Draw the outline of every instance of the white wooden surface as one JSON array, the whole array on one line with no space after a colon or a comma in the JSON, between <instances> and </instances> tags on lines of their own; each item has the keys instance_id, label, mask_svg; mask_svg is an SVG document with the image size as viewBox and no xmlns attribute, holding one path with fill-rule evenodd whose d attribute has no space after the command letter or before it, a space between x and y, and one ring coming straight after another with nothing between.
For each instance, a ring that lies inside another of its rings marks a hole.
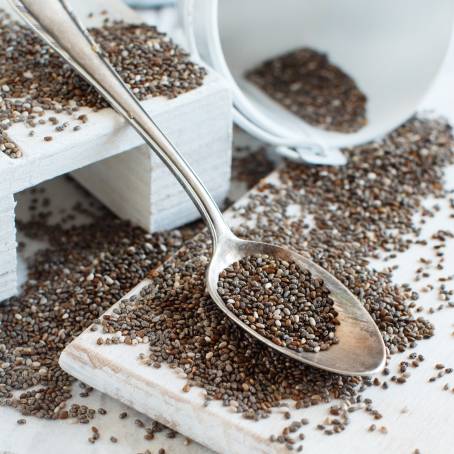
<instances>
[{"instance_id":1,"label":"white wooden surface","mask_svg":"<svg viewBox=\"0 0 454 454\"><path fill-rule=\"evenodd\" d=\"M150 150L144 146L141 138L124 120L111 109L92 112L88 109L82 109L76 114L87 113L89 120L79 132L73 132L72 126L81 123L62 114L62 121L70 121L71 127L58 134L50 124L37 126L34 137L28 137L29 129L22 123L15 124L8 131L9 136L23 150L23 158L13 160L0 152L0 194L6 198L11 198L13 194L56 176L80 169L73 176L120 216L128 218L149 230L174 227L199 217L197 210L171 174ZM227 194L230 175L232 114L230 93L225 83L211 71L202 86L171 100L160 98L152 98L143 102L144 107L192 165L218 201L222 201ZM99 14L104 8L112 19L122 19L132 22L142 19L119 0L72 1L73 8L88 26L97 25L105 17ZM0 301L15 292L15 284L8 284L0 294ZM160 14L168 30L173 28L172 15ZM11 244L15 241L14 232L4 230L1 236ZM0 279L14 280L15 267L11 266ZM13 263L0 254L0 268ZM10 213L2 215L0 222L12 222ZM0 0L0 8L9 9L6 0ZM53 135L53 140L49 142L42 141L45 135ZM87 12L94 12L94 17L89 20Z\"/></svg>"},{"instance_id":2,"label":"white wooden surface","mask_svg":"<svg viewBox=\"0 0 454 454\"><path fill-rule=\"evenodd\" d=\"M200 389L192 389L190 393L182 393L181 389L185 382L166 367L156 369L140 365L136 357L146 346L133 347L120 345L98 347L95 342L98 334L86 331L67 347L60 359L62 367L70 373L106 393L159 420L217 451L224 453L270 453L287 452L280 445L268 443L270 433L279 433L288 422L278 412L270 418L258 423L245 420L217 403L203 409ZM454 367L454 308L431 314L423 314L436 325L436 335L431 339L420 342L416 350L428 359L417 369L411 370L411 377L404 386L391 384L387 391L372 386L363 396L373 398L375 407L385 416L378 422L362 412L352 414L349 428L341 434L329 437L314 429L315 424L322 423L327 414L325 405L292 412L309 418L312 424L306 433L304 452L349 454L355 451L374 454L389 453L411 453L418 448L422 453L441 454L453 452L454 393L441 390L445 383L454 388L454 374L429 384L428 379L434 375L434 365L439 362ZM450 81L454 72L454 55L452 51L438 83L420 108L445 115L454 121L454 96ZM420 257L431 258L429 249L415 246L391 262L377 262L370 265L377 268L399 264L399 269L395 274L395 281L400 283L411 282ZM424 226L422 237L428 238L439 229L452 229L454 222L449 216L448 202L443 201L440 212ZM443 276L454 274L454 260L449 260L454 254L454 241L450 240L445 252L447 261ZM421 294L420 304L427 308L436 308L440 303L435 292ZM371 433L367 430L372 423L386 426L389 434ZM395 371L398 363L408 357L407 353L392 357L390 368ZM447 188L454 189L454 167L450 167L446 179ZM442 274L432 272L430 283ZM424 205L431 206L435 201L426 200Z\"/></svg>"},{"instance_id":3,"label":"white wooden surface","mask_svg":"<svg viewBox=\"0 0 454 454\"><path fill-rule=\"evenodd\" d=\"M403 387L393 387L385 392L375 389L368 393L378 404L378 409L384 413L384 422L391 432L387 435L368 433L366 429L373 421L358 413L352 414L352 424L348 431L340 436L315 438L319 435L312 427L305 431L308 442L303 452L316 453L334 452L349 454L359 445L358 451L362 453L412 453L408 446L419 447L422 453L449 454L451 449L445 449L450 438L454 397L451 393L441 391L444 381L429 385L425 382L432 374L434 362L441 361L453 366L454 338L449 334L454 331L453 312L444 311L429 317L437 326L437 333L434 339L422 342L417 350L430 358L413 375L409 383ZM18 426L16 421L20 416L16 410L0 407L0 454L44 454L64 452L70 454L139 453L148 448L155 454L163 446L170 454L209 454L209 450L196 443L186 446L181 437L169 441L162 433L152 442L146 442L143 438L143 432L134 425L134 419L138 417L145 421L145 417L106 394L95 391L86 399L78 398L77 386L74 391L74 401L85 404L93 408L104 407L110 412L104 417L98 416L93 424L100 428L101 438L94 446L87 442L91 426L80 425L67 421L50 421L28 418L26 426ZM52 199L55 213L60 208L72 206L75 201L84 199L63 178L44 183ZM18 216L24 219L30 196L30 190L18 195ZM325 415L325 408L315 407L305 411L305 416L311 417L311 423L318 423ZM415 260L420 255L415 251L404 260L409 263L408 276L399 276L400 281L410 281L411 271L416 267ZM43 247L41 243L32 242L27 245L24 255L29 256L39 247ZM138 348L125 347L131 363L135 363ZM428 295L424 303L430 307L438 303L435 298ZM454 223L440 218L437 222L445 228L450 228ZM129 415L128 420L119 420L118 414L126 410ZM115 446L108 440L112 434L120 440ZM442 442L433 444L441 432L446 432ZM25 271L21 253L18 269ZM452 244L446 253L453 255ZM405 407L409 409L407 413L399 413ZM393 364L399 362L399 357L394 357ZM388 444L393 447L387 450L383 446ZM154 371L146 367L147 374ZM422 449L428 445L432 449ZM454 375L451 380L454 387ZM396 446L396 439L401 440ZM24 278L24 272L19 277Z\"/></svg>"},{"instance_id":4,"label":"white wooden surface","mask_svg":"<svg viewBox=\"0 0 454 454\"><path fill-rule=\"evenodd\" d=\"M74 132L68 129L60 133L54 133L52 124L40 125L36 128L34 137L28 137L29 129L22 123L18 123L9 128L8 133L12 140L16 142L25 154L21 159L11 159L2 153L0 155L0 194L15 193L48 179L93 163L140 145L142 141L138 134L117 114L111 109L104 109L98 112L92 112L88 109L81 109L77 115L88 113L89 120L80 131ZM151 98L143 102L143 106L152 116L164 131L171 133L169 117L172 117L172 109L186 108L201 98L210 98L217 95L229 98L227 87L216 74L211 71L203 86L171 100L160 98ZM140 21L140 17L119 0L95 0L89 1L72 2L72 6L87 26L96 25L105 17L98 14L103 9L107 9L112 19L124 19L130 22ZM178 123L177 133L186 127L191 127L193 118L200 114L195 105L190 108L191 116L185 117L186 124ZM44 142L42 138L50 133L55 139L50 142ZM6 0L0 0L0 8L9 10ZM92 19L87 18L88 11L96 13ZM199 109L204 110L207 105L202 103ZM69 120L63 114L62 120ZM182 152L188 155L183 147Z\"/></svg>"},{"instance_id":5,"label":"white wooden surface","mask_svg":"<svg viewBox=\"0 0 454 454\"><path fill-rule=\"evenodd\" d=\"M224 453L282 453L287 451L280 445L267 443L270 433L279 433L288 423L279 412L267 420L257 423L246 420L222 407L218 402L204 409L201 390L195 389L186 394L181 391L185 381L168 368L162 366L159 370L140 365L136 358L139 353L148 349L144 346L96 346L96 340L99 334L87 331L74 341L62 354L60 362L63 368L85 382L150 416L159 420L217 451ZM421 367L411 372L412 376L406 385L391 385L387 391L374 387L366 392L365 397L373 398L376 408L385 415L382 421L374 421L363 413L353 414L351 424L344 433L329 438L312 427L304 431L306 438L304 452L315 453L327 452L350 453L356 449L360 452L375 453L410 453L418 447L424 453L451 453L453 437L450 429L454 423L454 396L452 392L442 391L442 386L447 383L454 388L454 377L449 376L435 383L427 383L428 378L434 375L434 365L437 361L454 367L454 339L451 334L454 329L454 309L447 309L432 315L424 314L436 325L436 336L429 340L420 342L416 350L428 359ZM411 282L420 256L427 257L427 248L416 247L395 259L400 268L396 275L396 282ZM424 236L428 237L437 230L454 225L453 220L448 218L449 211L446 203L442 205L441 211L424 229ZM327 415L326 406L320 406L291 413L295 415L308 417L314 424L321 423ZM419 303L428 308L441 304L434 294L423 294ZM368 432L367 427L373 423L386 426L390 432L386 435ZM390 370L395 370L399 361L406 359L408 354L393 356ZM450 261L442 275L454 274L454 262ZM454 255L454 240L445 251L448 258ZM454 190L454 168L451 168L448 177ZM393 265L376 262L375 267ZM432 282L437 276L432 274Z\"/></svg>"}]
</instances>

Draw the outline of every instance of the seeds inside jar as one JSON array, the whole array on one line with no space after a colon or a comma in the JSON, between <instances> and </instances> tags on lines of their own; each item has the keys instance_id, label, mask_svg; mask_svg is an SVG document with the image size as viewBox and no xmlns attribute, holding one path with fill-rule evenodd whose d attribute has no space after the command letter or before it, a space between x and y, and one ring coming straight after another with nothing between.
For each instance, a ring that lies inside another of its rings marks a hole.
<instances>
[{"instance_id":1,"label":"seeds inside jar","mask_svg":"<svg viewBox=\"0 0 454 454\"><path fill-rule=\"evenodd\" d=\"M313 49L307 48L300 48L266 61L254 68L246 74L247 79L261 89L270 97L288 110L308 123L326 130L347 133L352 133L359 130L367 124L367 114L366 110L367 98L352 78L340 68L331 62L328 56Z\"/></svg>"}]
</instances>

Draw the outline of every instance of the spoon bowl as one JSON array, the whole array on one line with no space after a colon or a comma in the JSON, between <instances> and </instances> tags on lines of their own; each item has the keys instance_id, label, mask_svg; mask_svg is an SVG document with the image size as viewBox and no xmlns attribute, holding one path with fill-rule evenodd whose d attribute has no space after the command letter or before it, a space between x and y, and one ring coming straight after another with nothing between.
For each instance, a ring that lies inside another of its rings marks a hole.
<instances>
[{"instance_id":1,"label":"spoon bowl","mask_svg":"<svg viewBox=\"0 0 454 454\"><path fill-rule=\"evenodd\" d=\"M269 346L290 357L310 365L338 373L352 375L367 375L376 372L383 366L386 356L382 338L373 320L357 299L333 276L306 257L284 248L265 243L242 240L234 236L210 194L187 162L151 118L111 65L102 51L76 17L65 0L8 0L29 26L109 102L112 107L138 132L180 182L197 207L207 223L213 240L213 256L207 272L207 287L211 296L220 309L244 330ZM290 349L278 346L254 331L228 310L217 291L218 275L230 264L244 257L256 254L264 254L295 262L311 272L313 276L323 279L334 300L340 323L336 331L339 343L317 353L298 353Z\"/></svg>"},{"instance_id":2,"label":"spoon bowl","mask_svg":"<svg viewBox=\"0 0 454 454\"><path fill-rule=\"evenodd\" d=\"M386 355L384 343L378 328L370 315L356 297L338 280L331 274L316 264L307 256L283 247L273 245L268 243L243 240L231 234L218 241L213 252L213 256L207 270L207 288L211 297L218 307L231 319L251 335L275 350L296 360L331 372L350 375L369 375L379 372L384 366ZM340 342L332 345L326 350L317 353L309 352L299 352L285 347L279 346L253 329L229 310L218 292L217 287L220 273L231 264L251 255L264 254L287 261L292 261L302 268L310 271L313 277L322 279L331 293L340 324L336 328L336 336Z\"/></svg>"}]
</instances>

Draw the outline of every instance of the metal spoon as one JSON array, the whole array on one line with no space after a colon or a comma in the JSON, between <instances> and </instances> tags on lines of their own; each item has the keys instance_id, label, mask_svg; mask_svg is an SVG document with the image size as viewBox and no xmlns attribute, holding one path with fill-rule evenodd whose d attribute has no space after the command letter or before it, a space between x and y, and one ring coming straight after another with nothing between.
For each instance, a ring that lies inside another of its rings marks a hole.
<instances>
[{"instance_id":1,"label":"metal spoon","mask_svg":"<svg viewBox=\"0 0 454 454\"><path fill-rule=\"evenodd\" d=\"M185 189L202 214L209 228L213 242L213 255L207 271L207 288L211 297L223 312L251 335L285 355L307 364L340 374L357 375L367 375L377 372L383 367L385 359L385 348L380 332L369 314L351 292L329 273L304 256L283 248L264 243L243 240L236 237L229 228L210 194L188 164L144 110L103 55L99 48L63 0L8 0L31 27L73 67L104 96L107 101L130 123L173 173ZM232 263L246 256L256 254L264 254L295 262L312 273L314 277L322 278L329 289L339 315L340 324L336 332L339 343L320 353L298 352L277 345L260 335L230 312L217 292L217 285L220 272Z\"/></svg>"}]
</instances>

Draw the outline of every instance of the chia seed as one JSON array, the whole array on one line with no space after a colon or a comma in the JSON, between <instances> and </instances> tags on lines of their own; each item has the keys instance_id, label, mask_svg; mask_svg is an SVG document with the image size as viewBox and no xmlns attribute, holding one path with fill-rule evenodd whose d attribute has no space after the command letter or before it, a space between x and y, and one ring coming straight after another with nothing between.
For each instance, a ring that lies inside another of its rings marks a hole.
<instances>
[{"instance_id":1,"label":"chia seed","mask_svg":"<svg viewBox=\"0 0 454 454\"><path fill-rule=\"evenodd\" d=\"M419 227L413 223L414 215L421 210L421 199L426 196L445 197L442 181L444 167L453 162L453 140L450 127L442 121L413 118L381 141L346 150L350 163L340 168L303 166L287 162L276 171L273 180L262 181L244 202L232 209L238 235L247 239L271 242L307 252L315 262L333 274L356 295L376 321L390 354L414 349L418 342L431 337L434 329L433 325L414 311L416 294L409 285L397 285L392 281L393 267L378 271L367 266L370 259L379 257L381 252L405 252L419 237ZM258 420L268 417L285 399L292 399L299 408L339 399L343 402L351 402L373 384L372 379L341 376L315 369L286 358L252 338L221 312L205 293L205 273L210 254L209 234L204 230L191 240L174 256L153 272L150 285L142 289L139 295L116 306L115 317L101 316L102 340L115 339L115 332L122 331L124 339L133 334L140 339L148 338L149 353L139 361L152 367L156 362L184 372L188 386L204 388L207 406L212 399L235 403L236 412L248 419ZM320 423L320 429L338 433L345 429L350 411L344 409L345 419L338 417L328 425ZM382 414L373 408L370 399L359 405L376 420L382 419ZM296 204L301 214L295 217L287 208ZM283 435L276 435L276 443L288 443ZM307 222L308 215L313 218L309 229ZM424 361L422 355L417 355L418 362ZM258 206L268 208L257 213Z\"/></svg>"},{"instance_id":2,"label":"chia seed","mask_svg":"<svg viewBox=\"0 0 454 454\"><path fill-rule=\"evenodd\" d=\"M248 419L261 420L280 408L283 401L289 399L289 407L303 408L336 400L346 407L329 409L332 416L320 426L334 434L346 429L349 413L361 408L376 420L383 418L368 399L362 399L361 393L374 383L371 379L339 376L294 362L256 342L233 323L214 305L205 291L205 272L210 252L209 235L204 231L185 243L183 230L151 235L106 213L87 226L72 227L46 225L46 213L34 211L32 221L18 224L23 232L36 238L50 238L51 247L39 253L31 264L29 279L19 297L10 299L0 310L0 353L3 361L0 379L0 404L14 407L25 414L54 419L77 418L81 424L91 423L96 411L75 403L67 411L60 407L71 397L70 388L74 380L58 368L58 356L68 342L91 324L95 324L103 345L123 342L114 334L121 330L126 344L132 345L132 339L150 346L139 362L148 366L167 365L186 377L188 389L198 386L205 389L207 406L213 400L220 400ZM377 271L366 265L382 252L402 252L418 241L419 230L412 219L421 209L421 198L428 196L441 197L445 195L442 184L444 167L453 161L451 128L443 121L414 118L382 141L346 150L350 163L344 168L305 167L286 162L276 172L276 183L266 180L260 183L244 203L233 208L234 217L241 222L235 232L244 238L261 239L308 252L314 261L332 273L357 296L376 321L390 354L411 350L421 341L433 335L434 326L414 309L415 295L410 285L396 285L392 279L393 268ZM147 275L153 280L135 299L122 299L115 309L115 317L101 315ZM276 442L292 445L289 436L298 438L298 428L290 423L287 434L276 436ZM27 355L42 363L36 367L26 364ZM153 423L147 434L160 432L163 427ZM36 385L46 390L42 398L36 400ZM295 216L288 211L291 205L297 205L301 214ZM411 363L407 361L398 366L407 374ZM423 362L424 356L412 354L411 361ZM23 392L21 399L13 397L13 391ZM35 342L46 335L45 346ZM158 268L165 258L177 251L175 255ZM62 293L69 305L62 305ZM257 207L268 207L258 214ZM32 206L41 206L38 199Z\"/></svg>"}]
</instances>

